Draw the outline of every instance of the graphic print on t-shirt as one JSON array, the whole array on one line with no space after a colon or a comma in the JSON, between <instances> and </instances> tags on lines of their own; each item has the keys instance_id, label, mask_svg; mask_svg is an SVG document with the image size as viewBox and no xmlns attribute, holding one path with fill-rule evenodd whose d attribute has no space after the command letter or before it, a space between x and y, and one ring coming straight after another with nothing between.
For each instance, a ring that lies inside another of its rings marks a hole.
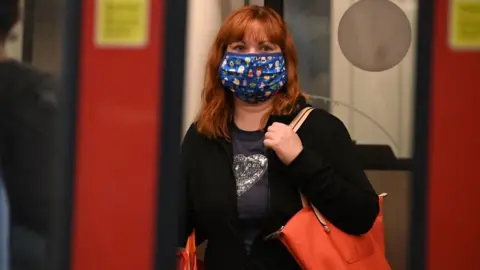
<instances>
[{"instance_id":1,"label":"graphic print on t-shirt","mask_svg":"<svg viewBox=\"0 0 480 270\"><path fill-rule=\"evenodd\" d=\"M236 179L237 187L237 196L240 196L250 189L256 182L260 180L267 170L268 168L268 162L267 157L261 154L256 154L248 156L242 154L238 154L234 156L233 165L234 174Z\"/></svg>"}]
</instances>

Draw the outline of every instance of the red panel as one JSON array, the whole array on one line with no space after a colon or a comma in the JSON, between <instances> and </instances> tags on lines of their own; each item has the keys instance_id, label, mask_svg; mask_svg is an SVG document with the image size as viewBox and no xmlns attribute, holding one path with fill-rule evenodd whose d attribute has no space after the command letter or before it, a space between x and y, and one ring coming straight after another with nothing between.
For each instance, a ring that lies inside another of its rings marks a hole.
<instances>
[{"instance_id":1,"label":"red panel","mask_svg":"<svg viewBox=\"0 0 480 270\"><path fill-rule=\"evenodd\" d=\"M83 11L79 99L79 111L77 129L78 140L77 145L76 176L74 188L75 196L72 251L72 270L142 270L153 269L153 259L157 167L160 94L159 88L163 47L163 0L152 0L150 21L150 40L147 48L137 49L100 49L95 47L93 40L94 0L83 0Z\"/></svg>"},{"instance_id":2,"label":"red panel","mask_svg":"<svg viewBox=\"0 0 480 270\"><path fill-rule=\"evenodd\" d=\"M428 230L427 263L428 269L434 270L471 269L480 269L480 261L478 257L478 251L480 240L480 217L479 213L480 203L480 52L463 52L453 51L449 48L447 36L448 22L448 0L437 0L435 14L434 51L432 74L430 133L430 151L428 217Z\"/></svg>"}]
</instances>

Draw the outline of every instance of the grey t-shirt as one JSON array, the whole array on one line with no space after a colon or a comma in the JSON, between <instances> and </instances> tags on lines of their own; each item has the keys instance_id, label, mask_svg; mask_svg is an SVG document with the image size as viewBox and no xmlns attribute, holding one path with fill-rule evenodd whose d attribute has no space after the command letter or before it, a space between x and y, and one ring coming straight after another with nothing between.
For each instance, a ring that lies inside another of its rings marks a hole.
<instances>
[{"instance_id":1,"label":"grey t-shirt","mask_svg":"<svg viewBox=\"0 0 480 270\"><path fill-rule=\"evenodd\" d=\"M245 247L249 254L252 243L254 239L260 231L263 224L264 217L268 209L269 190L268 183L268 162L264 145L264 133L261 131L244 131L232 124L231 131L231 136L232 140L234 157L233 166L237 187L237 201L240 226L244 235Z\"/></svg>"}]
</instances>

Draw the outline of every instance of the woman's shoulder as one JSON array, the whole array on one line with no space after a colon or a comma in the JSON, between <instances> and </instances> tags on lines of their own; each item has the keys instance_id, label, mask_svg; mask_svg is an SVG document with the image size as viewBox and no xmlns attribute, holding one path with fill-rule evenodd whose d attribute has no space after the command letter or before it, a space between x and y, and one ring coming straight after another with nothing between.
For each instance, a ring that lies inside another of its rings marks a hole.
<instances>
[{"instance_id":1,"label":"woman's shoulder","mask_svg":"<svg viewBox=\"0 0 480 270\"><path fill-rule=\"evenodd\" d=\"M181 146L181 155L183 160L190 160L193 156L197 155L200 136L200 135L196 128L196 124L192 123L185 134L182 141Z\"/></svg>"},{"instance_id":2,"label":"woman's shoulder","mask_svg":"<svg viewBox=\"0 0 480 270\"><path fill-rule=\"evenodd\" d=\"M325 147L330 147L333 145L338 144L338 142L346 142L352 140L350 135L346 127L342 121L336 116L325 110L316 108L310 114L299 131L299 136L305 138L311 138L316 144L321 145Z\"/></svg>"},{"instance_id":3,"label":"woman's shoulder","mask_svg":"<svg viewBox=\"0 0 480 270\"><path fill-rule=\"evenodd\" d=\"M183 144L195 142L197 140L201 138L201 134L198 132L195 121L193 122L187 130L184 136L182 143Z\"/></svg>"},{"instance_id":4,"label":"woman's shoulder","mask_svg":"<svg viewBox=\"0 0 480 270\"><path fill-rule=\"evenodd\" d=\"M303 125L308 126L311 131L324 133L325 131L338 132L342 132L346 130L344 123L337 117L329 112L323 109L315 108L310 114Z\"/></svg>"},{"instance_id":5,"label":"woman's shoulder","mask_svg":"<svg viewBox=\"0 0 480 270\"><path fill-rule=\"evenodd\" d=\"M186 132L184 137L182 143L183 146L192 147L196 145L203 145L212 141L213 140L209 139L204 135L199 132L197 126L196 122L193 122L190 126Z\"/></svg>"}]
</instances>

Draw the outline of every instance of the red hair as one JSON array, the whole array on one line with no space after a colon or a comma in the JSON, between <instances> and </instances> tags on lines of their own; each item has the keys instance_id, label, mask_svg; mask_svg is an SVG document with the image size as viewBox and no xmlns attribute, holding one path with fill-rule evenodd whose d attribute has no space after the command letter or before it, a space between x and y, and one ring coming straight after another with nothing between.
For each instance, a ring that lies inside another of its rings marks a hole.
<instances>
[{"instance_id":1,"label":"red hair","mask_svg":"<svg viewBox=\"0 0 480 270\"><path fill-rule=\"evenodd\" d=\"M263 27L269 41L275 44L279 45L285 57L285 62L287 70L287 83L284 90L273 97L273 105L271 110L265 117L264 122L270 114L281 115L285 115L293 113L297 99L306 96L300 89L297 72L297 55L294 47L293 40L282 18L273 10L267 7L253 6L246 6L231 14L224 22L219 31L210 51L206 66L204 85L202 93L202 105L196 120L196 125L198 132L211 139L222 137L229 140L228 123L233 112L233 96L231 92L225 90L219 78L218 71L220 65L227 47L230 43L241 41L249 27L253 23L260 23Z\"/></svg>"}]
</instances>

